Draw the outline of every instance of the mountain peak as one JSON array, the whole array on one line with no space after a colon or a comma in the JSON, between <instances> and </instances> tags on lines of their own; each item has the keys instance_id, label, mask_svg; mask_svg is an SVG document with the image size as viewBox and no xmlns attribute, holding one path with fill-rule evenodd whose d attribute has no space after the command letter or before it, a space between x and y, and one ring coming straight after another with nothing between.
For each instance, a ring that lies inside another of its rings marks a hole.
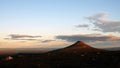
<instances>
[{"instance_id":1,"label":"mountain peak","mask_svg":"<svg viewBox=\"0 0 120 68\"><path fill-rule=\"evenodd\" d=\"M77 42L70 46L71 47L77 47L86 48L90 47L90 46L81 41L77 41Z\"/></svg>"},{"instance_id":2,"label":"mountain peak","mask_svg":"<svg viewBox=\"0 0 120 68\"><path fill-rule=\"evenodd\" d=\"M78 45L82 44L86 44L82 41L78 41L75 43L74 44Z\"/></svg>"},{"instance_id":3,"label":"mountain peak","mask_svg":"<svg viewBox=\"0 0 120 68\"><path fill-rule=\"evenodd\" d=\"M76 53L80 54L81 53L94 52L105 52L106 50L99 49L92 47L81 41L78 41L73 44L65 48L64 48L50 52L53 53L75 53L76 55Z\"/></svg>"}]
</instances>

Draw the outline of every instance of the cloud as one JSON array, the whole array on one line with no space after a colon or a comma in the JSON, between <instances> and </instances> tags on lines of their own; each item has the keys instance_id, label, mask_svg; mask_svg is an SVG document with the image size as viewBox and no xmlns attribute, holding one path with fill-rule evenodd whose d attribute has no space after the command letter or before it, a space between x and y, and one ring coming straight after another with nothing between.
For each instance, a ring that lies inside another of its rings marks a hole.
<instances>
[{"instance_id":1,"label":"cloud","mask_svg":"<svg viewBox=\"0 0 120 68\"><path fill-rule=\"evenodd\" d=\"M80 40L88 42L103 41L113 41L120 40L120 38L115 36L107 36L99 34L87 34L85 35L60 35L55 37L58 39L65 40L69 42L74 42Z\"/></svg>"},{"instance_id":2,"label":"cloud","mask_svg":"<svg viewBox=\"0 0 120 68\"><path fill-rule=\"evenodd\" d=\"M89 25L85 24L80 24L75 27L81 28L82 26L82 28L89 27Z\"/></svg>"},{"instance_id":3,"label":"cloud","mask_svg":"<svg viewBox=\"0 0 120 68\"><path fill-rule=\"evenodd\" d=\"M11 34L9 35L12 39L23 38L35 38L40 37L42 36L38 36L26 35L15 34Z\"/></svg>"},{"instance_id":4,"label":"cloud","mask_svg":"<svg viewBox=\"0 0 120 68\"><path fill-rule=\"evenodd\" d=\"M107 13L103 12L105 13L99 13L92 16L88 16L84 18L88 19L92 24L93 22L93 24L95 27L96 28L92 30L98 30L104 32L120 32L120 20L113 20L105 18L107 15Z\"/></svg>"},{"instance_id":5,"label":"cloud","mask_svg":"<svg viewBox=\"0 0 120 68\"><path fill-rule=\"evenodd\" d=\"M4 39L9 40L32 40L30 41L35 40L39 40L37 38L41 37L42 36L38 36L26 35L14 34L9 34L11 35L7 35L10 37Z\"/></svg>"},{"instance_id":6,"label":"cloud","mask_svg":"<svg viewBox=\"0 0 120 68\"><path fill-rule=\"evenodd\" d=\"M45 43L51 42L56 40L44 40L40 42Z\"/></svg>"},{"instance_id":7,"label":"cloud","mask_svg":"<svg viewBox=\"0 0 120 68\"><path fill-rule=\"evenodd\" d=\"M7 36L10 36L6 38L3 39L10 40L16 40L25 41L23 42L28 41L38 41L44 43L46 43L51 42L56 40L43 40L39 38L43 36L39 36L27 35L15 34L11 34Z\"/></svg>"}]
</instances>

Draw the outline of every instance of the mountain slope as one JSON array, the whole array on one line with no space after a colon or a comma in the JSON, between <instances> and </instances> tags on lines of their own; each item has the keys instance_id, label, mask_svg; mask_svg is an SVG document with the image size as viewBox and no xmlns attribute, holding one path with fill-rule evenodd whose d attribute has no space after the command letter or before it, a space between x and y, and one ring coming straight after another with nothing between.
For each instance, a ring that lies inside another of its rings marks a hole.
<instances>
[{"instance_id":1,"label":"mountain slope","mask_svg":"<svg viewBox=\"0 0 120 68\"><path fill-rule=\"evenodd\" d=\"M56 53L71 53L69 54L73 53L77 54L84 53L88 53L92 52L90 53L103 52L107 52L107 50L99 49L92 47L88 45L81 41L77 41L77 42L65 48L60 49L49 52L47 53L52 53L50 54L54 53L58 54Z\"/></svg>"},{"instance_id":2,"label":"mountain slope","mask_svg":"<svg viewBox=\"0 0 120 68\"><path fill-rule=\"evenodd\" d=\"M65 48L60 49L48 52L49 53L40 54L36 55L32 54L29 56L23 55L19 57L15 57L14 60L8 61L0 61L0 68L120 68L120 52L108 51L100 49L95 48L88 45L81 41L80 41L76 42L76 43Z\"/></svg>"}]
</instances>

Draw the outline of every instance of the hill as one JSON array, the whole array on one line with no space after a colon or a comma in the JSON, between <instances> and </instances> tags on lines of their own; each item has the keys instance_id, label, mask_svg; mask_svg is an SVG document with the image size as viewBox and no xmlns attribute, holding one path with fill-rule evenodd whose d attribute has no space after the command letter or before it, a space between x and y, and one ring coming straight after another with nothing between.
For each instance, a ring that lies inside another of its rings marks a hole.
<instances>
[{"instance_id":1,"label":"hill","mask_svg":"<svg viewBox=\"0 0 120 68\"><path fill-rule=\"evenodd\" d=\"M101 49L98 49L90 46L81 41L77 41L77 42L65 48L60 49L51 51L43 54L36 54L38 55L31 54L33 55L29 54L32 56L27 56L23 54L22 56L18 56L13 58L15 59L8 61L9 60L0 61L0 68L120 68L120 51L109 51Z\"/></svg>"}]
</instances>

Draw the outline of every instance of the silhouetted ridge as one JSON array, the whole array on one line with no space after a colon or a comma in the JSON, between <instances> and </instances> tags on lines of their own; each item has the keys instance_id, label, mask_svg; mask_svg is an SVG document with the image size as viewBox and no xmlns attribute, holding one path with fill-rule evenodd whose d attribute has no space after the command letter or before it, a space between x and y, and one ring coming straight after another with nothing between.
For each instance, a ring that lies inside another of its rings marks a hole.
<instances>
[{"instance_id":1,"label":"silhouetted ridge","mask_svg":"<svg viewBox=\"0 0 120 68\"><path fill-rule=\"evenodd\" d=\"M55 55L56 54L76 54L74 55L84 53L88 53L92 52L93 53L102 52L106 52L106 50L95 48L91 46L90 46L85 43L81 41L77 41L77 42L67 47L60 49L49 52L47 53Z\"/></svg>"}]
</instances>

